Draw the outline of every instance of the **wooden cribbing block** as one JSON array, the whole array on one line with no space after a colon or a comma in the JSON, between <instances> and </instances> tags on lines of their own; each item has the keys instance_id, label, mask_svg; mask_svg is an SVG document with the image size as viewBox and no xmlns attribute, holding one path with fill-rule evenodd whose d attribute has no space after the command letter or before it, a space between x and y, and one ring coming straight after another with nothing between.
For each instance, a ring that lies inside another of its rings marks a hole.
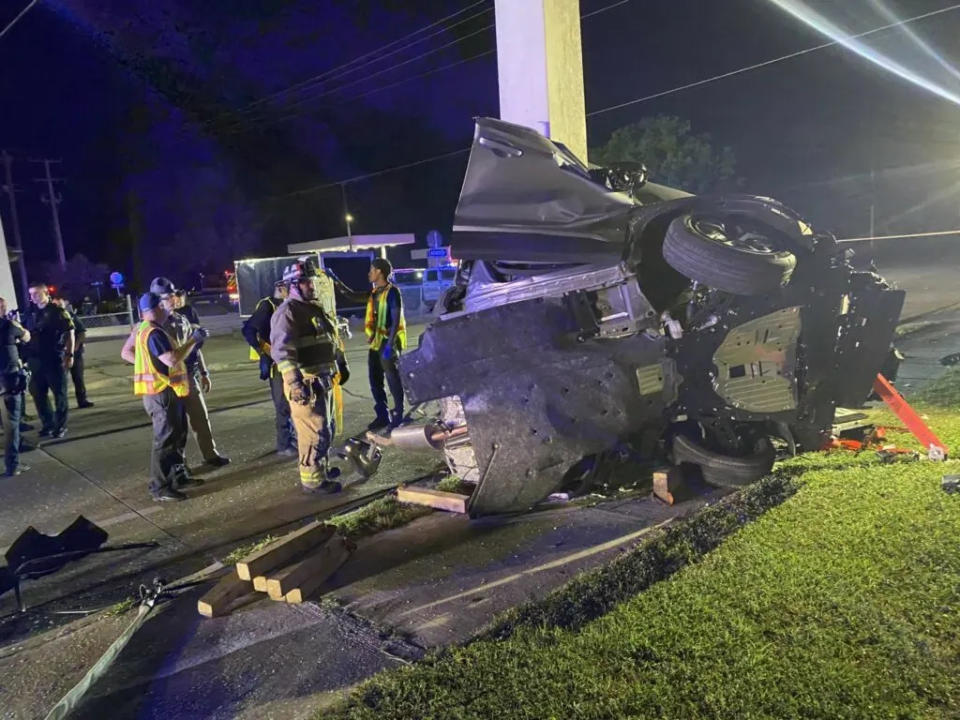
<instances>
[{"instance_id":1,"label":"wooden cribbing block","mask_svg":"<svg viewBox=\"0 0 960 720\"><path fill-rule=\"evenodd\" d=\"M211 618L221 615L236 600L249 593L253 590L250 582L242 580L231 572L223 578L198 600L198 613L206 617Z\"/></svg>"},{"instance_id":2,"label":"wooden cribbing block","mask_svg":"<svg viewBox=\"0 0 960 720\"><path fill-rule=\"evenodd\" d=\"M397 501L405 503L421 505L457 513L466 513L466 506L470 496L425 488L402 486L397 489Z\"/></svg>"},{"instance_id":3,"label":"wooden cribbing block","mask_svg":"<svg viewBox=\"0 0 960 720\"><path fill-rule=\"evenodd\" d=\"M657 469L653 474L653 492L655 496L667 504L670 505L688 498L690 494L690 489L685 481L681 469L677 467Z\"/></svg>"},{"instance_id":4,"label":"wooden cribbing block","mask_svg":"<svg viewBox=\"0 0 960 720\"><path fill-rule=\"evenodd\" d=\"M353 549L342 537L335 536L314 554L292 567L285 570L282 579L279 575L268 580L268 590L273 587L275 593L281 588L290 588L284 595L286 602L293 604L301 603L321 586L346 560Z\"/></svg>"},{"instance_id":5,"label":"wooden cribbing block","mask_svg":"<svg viewBox=\"0 0 960 720\"><path fill-rule=\"evenodd\" d=\"M264 575L269 571L284 565L297 556L329 539L336 528L317 521L295 531L251 554L236 564L237 574L240 579L249 580L255 577Z\"/></svg>"},{"instance_id":6,"label":"wooden cribbing block","mask_svg":"<svg viewBox=\"0 0 960 720\"><path fill-rule=\"evenodd\" d=\"M258 575L253 578L252 582L254 590L258 592L267 592L267 577L262 575Z\"/></svg>"}]
</instances>

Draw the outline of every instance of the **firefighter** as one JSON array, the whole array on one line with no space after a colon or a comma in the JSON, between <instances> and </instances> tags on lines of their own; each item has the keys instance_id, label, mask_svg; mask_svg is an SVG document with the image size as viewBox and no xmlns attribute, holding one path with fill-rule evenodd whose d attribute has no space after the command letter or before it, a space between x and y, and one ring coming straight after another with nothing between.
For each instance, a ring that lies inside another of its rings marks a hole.
<instances>
[{"instance_id":1,"label":"firefighter","mask_svg":"<svg viewBox=\"0 0 960 720\"><path fill-rule=\"evenodd\" d=\"M230 459L218 452L212 433L205 396L212 388L212 382L202 353L199 349L188 355L185 361L190 387L190 391L184 401L185 408L190 427L195 436L205 464L214 467L221 467L230 463ZM164 328L177 344L184 344L198 326L193 325L186 315L177 311L181 304L178 299L176 289L171 281L163 276L152 279L150 291L160 297L166 312ZM183 457L183 473L187 475L185 459L185 448L186 440L184 437Z\"/></svg>"},{"instance_id":2,"label":"firefighter","mask_svg":"<svg viewBox=\"0 0 960 720\"><path fill-rule=\"evenodd\" d=\"M308 262L298 261L286 269L283 280L289 284L289 295L271 317L270 353L282 378L285 395L289 402L298 444L300 481L304 493L325 494L339 492L343 486L334 479L340 475L339 468L329 467L328 453L335 434L337 409L334 401L338 384L348 373L345 356L340 346L335 324L318 301L317 287L315 283L316 269Z\"/></svg>"},{"instance_id":3,"label":"firefighter","mask_svg":"<svg viewBox=\"0 0 960 720\"><path fill-rule=\"evenodd\" d=\"M177 346L162 326L169 313L155 293L146 293L138 300L142 319L134 337L134 394L142 397L144 407L152 422L153 438L150 467L150 493L157 502L185 500L186 496L176 488L188 484L179 474L180 452L187 434L186 414L183 400L190 393L190 385L184 360L200 346L208 335L204 328L195 328L184 344ZM124 358L129 358L124 347Z\"/></svg>"},{"instance_id":4,"label":"firefighter","mask_svg":"<svg viewBox=\"0 0 960 720\"><path fill-rule=\"evenodd\" d=\"M354 292L331 273L337 288L350 302L366 303L365 331L369 346L368 357L368 366L370 389L374 399L376 417L368 426L369 431L397 427L402 423L404 415L404 394L398 367L399 356L406 346L406 329L401 294L398 288L388 281L393 267L385 258L377 258L372 261L367 278L373 286L370 292ZM384 386L385 379L394 404L388 415L387 396Z\"/></svg>"},{"instance_id":5,"label":"firefighter","mask_svg":"<svg viewBox=\"0 0 960 720\"><path fill-rule=\"evenodd\" d=\"M260 380L269 381L271 395L275 410L276 426L276 450L279 455L290 457L298 456L297 438L291 418L290 404L284 394L283 379L270 355L271 318L276 310L289 294L289 288L283 280L277 280L274 286L273 296L261 298L253 313L243 324L242 333L251 348L250 355L251 360L258 360L260 368Z\"/></svg>"}]
</instances>

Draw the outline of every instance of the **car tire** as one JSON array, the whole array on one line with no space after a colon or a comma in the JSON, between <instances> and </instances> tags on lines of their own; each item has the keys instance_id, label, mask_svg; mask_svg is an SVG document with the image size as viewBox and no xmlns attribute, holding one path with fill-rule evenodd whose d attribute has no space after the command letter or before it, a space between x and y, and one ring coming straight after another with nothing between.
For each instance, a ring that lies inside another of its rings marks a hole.
<instances>
[{"instance_id":1,"label":"car tire","mask_svg":"<svg viewBox=\"0 0 960 720\"><path fill-rule=\"evenodd\" d=\"M796 264L796 258L791 252L773 247L760 236L744 236L736 239L728 238L722 223L708 216L695 214L684 214L673 220L667 229L662 250L663 258L670 266L690 279L711 288L738 295L763 295L776 290L788 282Z\"/></svg>"},{"instance_id":2,"label":"car tire","mask_svg":"<svg viewBox=\"0 0 960 720\"><path fill-rule=\"evenodd\" d=\"M756 482L769 473L774 464L775 454L772 443L767 439L761 441L757 450L751 455L738 457L721 454L709 450L686 436L678 435L673 442L673 456L675 465L686 463L699 466L705 482L711 485L721 487L740 487Z\"/></svg>"}]
</instances>

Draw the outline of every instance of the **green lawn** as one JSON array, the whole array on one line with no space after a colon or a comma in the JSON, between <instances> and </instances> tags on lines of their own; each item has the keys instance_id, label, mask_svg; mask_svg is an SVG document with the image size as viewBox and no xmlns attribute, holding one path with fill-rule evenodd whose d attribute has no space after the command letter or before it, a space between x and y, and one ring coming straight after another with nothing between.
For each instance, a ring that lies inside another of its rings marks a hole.
<instances>
[{"instance_id":1,"label":"green lawn","mask_svg":"<svg viewBox=\"0 0 960 720\"><path fill-rule=\"evenodd\" d=\"M939 488L942 473L960 473L960 462L881 464L874 454L814 454L791 460L778 471L797 491L791 498L748 523L707 554L691 551L691 532L671 535L678 555L693 560L671 576L617 602L592 602L600 583L587 577L539 607L512 614L504 632L445 652L410 667L380 674L354 692L349 704L323 717L365 718L731 718L960 718L960 495L948 495ZM955 408L931 405L919 408L944 441L960 453L960 419ZM563 607L584 603L603 608L584 622L552 622L564 616Z\"/></svg>"}]
</instances>

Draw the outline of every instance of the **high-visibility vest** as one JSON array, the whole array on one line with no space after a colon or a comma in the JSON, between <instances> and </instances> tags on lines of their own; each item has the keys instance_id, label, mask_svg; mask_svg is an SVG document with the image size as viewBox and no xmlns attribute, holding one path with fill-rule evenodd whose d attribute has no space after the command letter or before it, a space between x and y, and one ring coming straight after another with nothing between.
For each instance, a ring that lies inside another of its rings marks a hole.
<instances>
[{"instance_id":1,"label":"high-visibility vest","mask_svg":"<svg viewBox=\"0 0 960 720\"><path fill-rule=\"evenodd\" d=\"M259 361L262 354L270 355L270 347L269 342L261 340L259 352L252 347L249 348L249 359L252 361ZM271 309L271 315L277 309L277 305L273 297L265 297L260 300L257 305L254 312L258 311L261 304L265 302L268 303Z\"/></svg>"},{"instance_id":2,"label":"high-visibility vest","mask_svg":"<svg viewBox=\"0 0 960 720\"><path fill-rule=\"evenodd\" d=\"M148 340L151 332L158 331L167 334L160 325L143 320L138 327L135 344L134 389L134 395L156 395L161 393L170 386L178 397L186 397L189 393L189 385L184 362L177 363L169 368L169 374L166 375L159 371L149 351Z\"/></svg>"},{"instance_id":3,"label":"high-visibility vest","mask_svg":"<svg viewBox=\"0 0 960 720\"><path fill-rule=\"evenodd\" d=\"M381 289L374 290L369 297L366 310L365 325L365 333L370 345L378 349L382 342L387 339L389 332L387 326L387 295L394 286L388 283ZM405 320L401 301L399 312L400 313L398 327L395 339L401 349L406 347L406 337Z\"/></svg>"}]
</instances>

